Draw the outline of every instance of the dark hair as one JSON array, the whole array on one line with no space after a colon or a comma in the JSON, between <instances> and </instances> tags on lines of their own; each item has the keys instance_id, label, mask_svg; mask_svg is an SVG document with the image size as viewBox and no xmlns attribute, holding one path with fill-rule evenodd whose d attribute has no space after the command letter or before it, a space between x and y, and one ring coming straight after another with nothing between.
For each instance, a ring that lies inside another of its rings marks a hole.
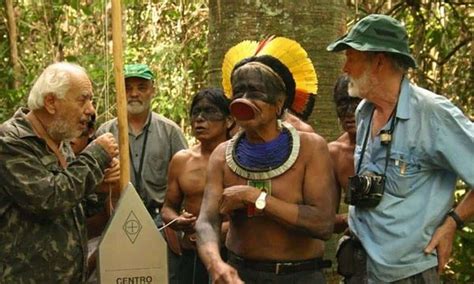
<instances>
[{"instance_id":1,"label":"dark hair","mask_svg":"<svg viewBox=\"0 0 474 284\"><path fill-rule=\"evenodd\" d=\"M349 96L348 91L348 85L350 80L347 75L341 75L337 80L334 89L333 96L334 102L336 106L338 117L342 117L349 111L353 111L351 109L351 105L358 104L361 100L360 98L354 97Z\"/></svg>"},{"instance_id":2,"label":"dark hair","mask_svg":"<svg viewBox=\"0 0 474 284\"><path fill-rule=\"evenodd\" d=\"M193 96L191 104L189 111L189 115L192 116L192 111L195 106L199 101L203 99L207 99L219 109L223 113L225 117L230 117L230 110L229 106L231 101L228 97L226 97L222 89L218 88L206 88L201 90ZM235 125L235 121L227 130L226 136L228 140L231 136L230 134Z\"/></svg>"},{"instance_id":3,"label":"dark hair","mask_svg":"<svg viewBox=\"0 0 474 284\"><path fill-rule=\"evenodd\" d=\"M284 103L283 110L289 108L293 103L296 88L296 84L294 79L291 73L287 67L280 61L276 58L272 56L268 55L261 55L263 56L250 57L242 60L233 67L232 75L239 67L243 66L248 63L253 62L259 62L267 66L273 70L281 78L284 83L286 91L287 96Z\"/></svg>"},{"instance_id":4,"label":"dark hair","mask_svg":"<svg viewBox=\"0 0 474 284\"><path fill-rule=\"evenodd\" d=\"M218 108L226 117L230 115L229 104L230 106L230 99L225 96L223 90L218 88L206 88L201 90L193 96L191 104L189 111L189 115L191 116L192 110L199 101L203 99L207 99L213 104L218 107Z\"/></svg>"}]
</instances>

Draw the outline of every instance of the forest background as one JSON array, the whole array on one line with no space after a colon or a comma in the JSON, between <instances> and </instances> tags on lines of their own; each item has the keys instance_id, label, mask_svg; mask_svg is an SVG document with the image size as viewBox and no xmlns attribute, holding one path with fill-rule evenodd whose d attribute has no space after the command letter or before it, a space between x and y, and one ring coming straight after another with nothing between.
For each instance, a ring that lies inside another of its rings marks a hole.
<instances>
[{"instance_id":1,"label":"forest background","mask_svg":"<svg viewBox=\"0 0 474 284\"><path fill-rule=\"evenodd\" d=\"M331 15L338 15L342 27L337 27L338 35L326 37L309 33L303 46L308 50L311 41L327 44L342 34L353 25L355 21L370 13L381 13L390 15L405 23L409 34L411 51L417 60L419 67L408 75L416 84L447 97L469 117L474 120L473 50L474 4L468 1L428 0L383 1L375 0L307 0L303 1L271 0L250 1L214 0L177 1L165 0L151 1L123 0L124 56L126 63L141 62L149 64L155 72L157 94L152 103L153 109L178 123L191 141L188 114L189 100L197 90L211 85L220 87L219 65L222 60L222 53L237 42L232 29L223 30L216 27L216 21L225 21L238 11L255 10L277 24L279 14L294 18L294 14L285 14L286 8L298 5L314 5ZM55 61L65 60L78 63L86 68L94 84L95 100L99 123L114 117L116 109L114 88L110 4L107 0L2 0L0 30L0 123L9 118L19 106L26 106L26 98L34 80L47 65ZM342 57L329 54L335 59L331 63L336 71L321 63L324 59L313 56L320 82L327 85L318 95L316 108L309 120L310 124L329 141L335 140L340 133L333 105L329 85L333 83L334 75L324 77L325 72L341 72ZM471 222L465 229L457 234L452 258L443 277L446 283L474 283L474 226ZM301 34L314 25L322 25L323 17L301 23ZM460 199L467 191L466 185L459 181L455 200ZM256 35L258 30L248 39L259 40L267 34Z\"/></svg>"}]
</instances>

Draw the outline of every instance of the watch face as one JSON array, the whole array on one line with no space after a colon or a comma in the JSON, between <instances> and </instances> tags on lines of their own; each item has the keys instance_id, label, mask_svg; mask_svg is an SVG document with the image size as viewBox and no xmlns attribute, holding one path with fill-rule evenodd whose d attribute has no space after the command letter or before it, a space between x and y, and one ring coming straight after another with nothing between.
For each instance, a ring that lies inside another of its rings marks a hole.
<instances>
[{"instance_id":1,"label":"watch face","mask_svg":"<svg viewBox=\"0 0 474 284\"><path fill-rule=\"evenodd\" d=\"M257 199L255 203L255 207L260 210L264 209L264 208L266 204L265 200L259 199Z\"/></svg>"}]
</instances>

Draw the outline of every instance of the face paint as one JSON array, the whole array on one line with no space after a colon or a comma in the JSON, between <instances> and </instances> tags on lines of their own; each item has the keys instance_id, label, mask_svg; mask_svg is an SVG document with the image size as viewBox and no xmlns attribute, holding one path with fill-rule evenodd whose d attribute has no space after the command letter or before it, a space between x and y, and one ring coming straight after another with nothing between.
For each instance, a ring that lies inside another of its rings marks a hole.
<instances>
[{"instance_id":1,"label":"face paint","mask_svg":"<svg viewBox=\"0 0 474 284\"><path fill-rule=\"evenodd\" d=\"M205 100L206 99L199 101L193 108L191 112L191 119L194 120L198 119L200 117L205 120L213 121L217 121L224 120L225 117L223 113L214 105Z\"/></svg>"},{"instance_id":2,"label":"face paint","mask_svg":"<svg viewBox=\"0 0 474 284\"><path fill-rule=\"evenodd\" d=\"M353 116L358 105L360 101L361 100L352 100L349 102L345 102L345 103L338 106L337 106L336 110L339 118L343 118L347 116Z\"/></svg>"},{"instance_id":3,"label":"face paint","mask_svg":"<svg viewBox=\"0 0 474 284\"><path fill-rule=\"evenodd\" d=\"M232 79L232 89L233 95L232 100L242 98L250 100L259 100L269 104L275 105L278 98L286 95L284 85L280 77L273 72L270 68L263 65L263 64L253 62L245 65L235 70Z\"/></svg>"}]
</instances>

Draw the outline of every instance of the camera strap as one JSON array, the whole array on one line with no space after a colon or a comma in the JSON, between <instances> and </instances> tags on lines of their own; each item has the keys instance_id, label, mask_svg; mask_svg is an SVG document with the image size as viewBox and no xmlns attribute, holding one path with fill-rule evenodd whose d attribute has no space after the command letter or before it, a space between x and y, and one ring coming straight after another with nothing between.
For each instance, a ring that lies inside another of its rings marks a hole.
<instances>
[{"instance_id":1,"label":"camera strap","mask_svg":"<svg viewBox=\"0 0 474 284\"><path fill-rule=\"evenodd\" d=\"M393 134L395 129L396 123L399 121L396 117L397 108L398 104L398 100L395 106L395 107L390 116L391 122L390 127L387 133L391 139L387 141L387 143L384 172L383 175L385 176L386 171L388 166L388 162L390 157L392 141L393 141ZM369 135L371 128L371 124L375 109L375 107L374 107L371 113L369 120L368 125L364 139L363 145L359 161L357 166L356 173L358 176L360 169L363 160L367 144L368 138L369 140Z\"/></svg>"}]
</instances>

